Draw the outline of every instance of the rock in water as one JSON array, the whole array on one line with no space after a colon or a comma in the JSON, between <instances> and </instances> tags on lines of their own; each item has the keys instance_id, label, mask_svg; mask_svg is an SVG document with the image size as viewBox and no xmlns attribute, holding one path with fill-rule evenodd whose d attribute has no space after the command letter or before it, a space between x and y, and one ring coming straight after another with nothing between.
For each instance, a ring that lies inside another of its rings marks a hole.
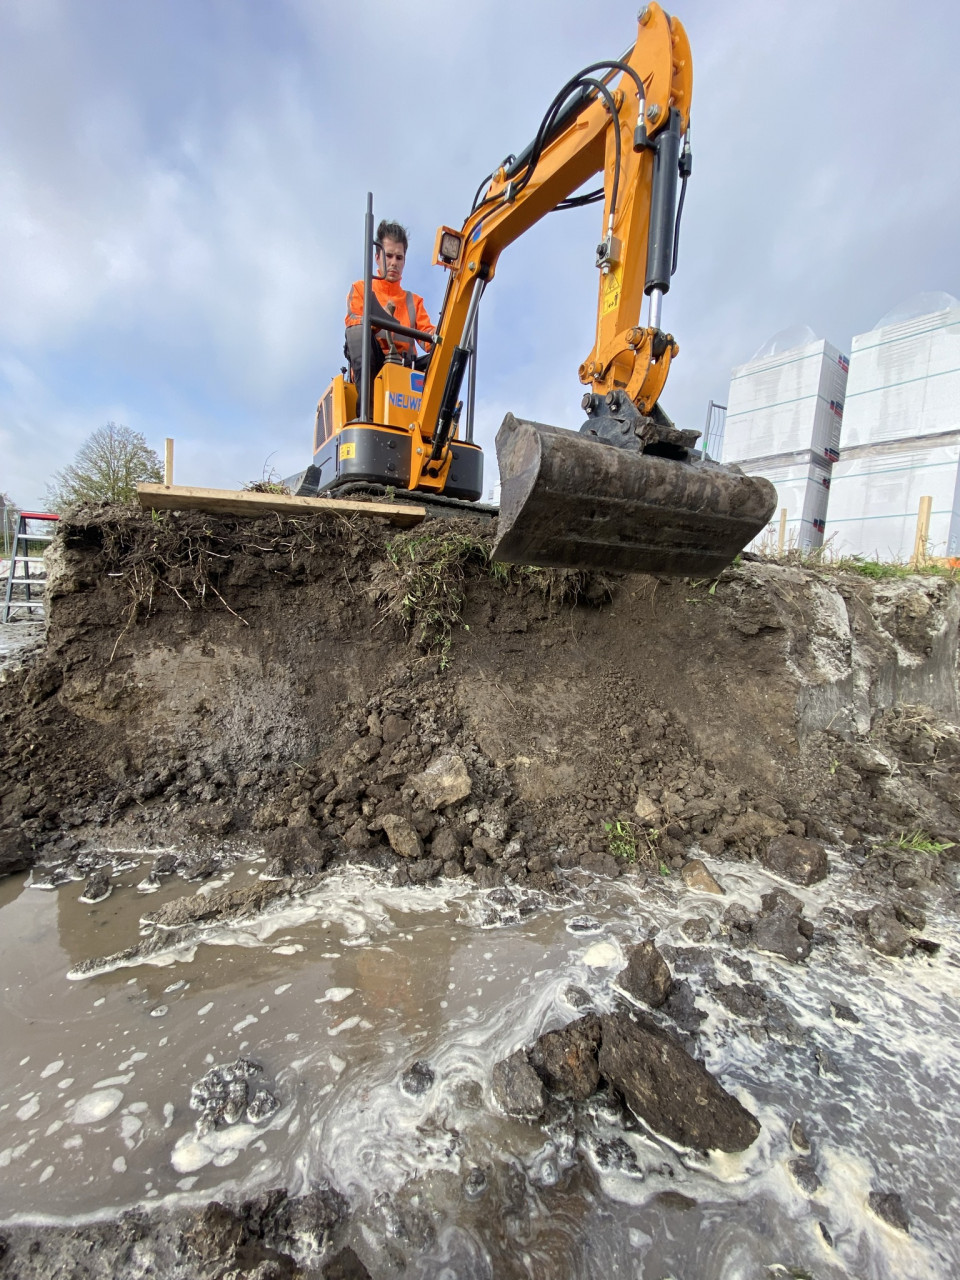
<instances>
[{"instance_id":1,"label":"rock in water","mask_svg":"<svg viewBox=\"0 0 960 1280\"><path fill-rule=\"evenodd\" d=\"M538 1118L544 1112L545 1100L541 1080L529 1063L525 1052L521 1049L495 1065L492 1074L492 1085L494 1097L499 1106L508 1114L528 1118Z\"/></svg>"},{"instance_id":2,"label":"rock in water","mask_svg":"<svg viewBox=\"0 0 960 1280\"><path fill-rule=\"evenodd\" d=\"M577 1101L583 1101L595 1091L599 1083L597 1052L600 1036L600 1022L596 1015L589 1014L561 1030L546 1033L539 1038L530 1051L529 1062L551 1093Z\"/></svg>"},{"instance_id":3,"label":"rock in water","mask_svg":"<svg viewBox=\"0 0 960 1280\"><path fill-rule=\"evenodd\" d=\"M691 859L685 863L681 870L681 875L686 885L689 889L707 892L717 895L723 895L724 891L701 859Z\"/></svg>"},{"instance_id":4,"label":"rock in water","mask_svg":"<svg viewBox=\"0 0 960 1280\"><path fill-rule=\"evenodd\" d=\"M627 952L628 965L618 976L619 985L630 995L653 1008L658 1008L666 1001L673 987L673 979L667 964L653 941L648 940L633 947Z\"/></svg>"},{"instance_id":5,"label":"rock in water","mask_svg":"<svg viewBox=\"0 0 960 1280\"><path fill-rule=\"evenodd\" d=\"M771 840L762 856L764 864L769 870L800 885L809 886L825 878L829 870L827 856L823 846L815 841L786 833Z\"/></svg>"},{"instance_id":6,"label":"rock in water","mask_svg":"<svg viewBox=\"0 0 960 1280\"><path fill-rule=\"evenodd\" d=\"M621 1013L603 1017L599 1065L603 1076L621 1092L631 1110L657 1132L675 1142L700 1149L716 1149L731 1152L747 1149L760 1133L760 1123L667 1033L646 1016Z\"/></svg>"},{"instance_id":7,"label":"rock in water","mask_svg":"<svg viewBox=\"0 0 960 1280\"><path fill-rule=\"evenodd\" d=\"M418 1096L428 1091L435 1082L435 1074L428 1062L419 1059L410 1066L401 1077L400 1084L403 1091L412 1096Z\"/></svg>"},{"instance_id":8,"label":"rock in water","mask_svg":"<svg viewBox=\"0 0 960 1280\"><path fill-rule=\"evenodd\" d=\"M94 904L104 900L109 896L113 888L107 868L101 868L89 877L78 900L90 904Z\"/></svg>"},{"instance_id":9,"label":"rock in water","mask_svg":"<svg viewBox=\"0 0 960 1280\"><path fill-rule=\"evenodd\" d=\"M899 1193L892 1192L870 1191L868 1198L869 1208L879 1217L895 1228L905 1233L909 1233L910 1227L909 1218Z\"/></svg>"}]
</instances>

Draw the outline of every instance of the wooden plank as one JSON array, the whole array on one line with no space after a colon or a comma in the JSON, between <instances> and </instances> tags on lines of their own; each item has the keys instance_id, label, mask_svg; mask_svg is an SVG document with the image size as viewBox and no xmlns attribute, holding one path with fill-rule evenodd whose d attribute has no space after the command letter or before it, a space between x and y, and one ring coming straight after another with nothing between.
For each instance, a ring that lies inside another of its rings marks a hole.
<instances>
[{"instance_id":1,"label":"wooden plank","mask_svg":"<svg viewBox=\"0 0 960 1280\"><path fill-rule=\"evenodd\" d=\"M255 518L271 512L291 516L332 512L382 518L399 527L412 527L426 519L426 509L421 506L375 501L367 502L351 499L301 497L248 491L233 491L199 487L142 483L138 487L138 496L142 509L157 509L196 510Z\"/></svg>"}]
</instances>

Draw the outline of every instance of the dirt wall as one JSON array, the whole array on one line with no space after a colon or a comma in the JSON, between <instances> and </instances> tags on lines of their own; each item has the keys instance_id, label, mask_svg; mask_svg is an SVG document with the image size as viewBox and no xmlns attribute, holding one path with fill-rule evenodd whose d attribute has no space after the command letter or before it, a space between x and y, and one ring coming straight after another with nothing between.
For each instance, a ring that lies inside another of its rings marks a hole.
<instances>
[{"instance_id":1,"label":"dirt wall","mask_svg":"<svg viewBox=\"0 0 960 1280\"><path fill-rule=\"evenodd\" d=\"M205 850L224 842L273 844L280 856L357 856L396 862L399 875L470 874L488 884L507 879L548 883L557 865L622 870L610 840L618 822L629 833L633 855L670 868L696 847L751 858L780 833L843 839L853 847L915 826L943 841L960 838L957 659L960 588L944 579L915 577L875 583L856 575L744 562L709 582L514 570L489 564L489 528L471 520L439 522L401 533L373 519L245 520L180 513L141 516L107 509L62 520L51 561L47 644L33 666L0 686L0 829L6 866L76 857L92 842L154 841ZM466 793L435 805L418 779L431 766L456 772Z\"/></svg>"}]
</instances>

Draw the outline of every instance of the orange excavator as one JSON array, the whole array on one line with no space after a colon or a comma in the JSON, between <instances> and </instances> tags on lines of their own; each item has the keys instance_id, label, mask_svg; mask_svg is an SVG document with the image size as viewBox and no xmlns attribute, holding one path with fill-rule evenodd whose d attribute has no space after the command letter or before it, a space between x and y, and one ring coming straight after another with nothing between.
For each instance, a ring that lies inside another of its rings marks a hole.
<instances>
[{"instance_id":1,"label":"orange excavator","mask_svg":"<svg viewBox=\"0 0 960 1280\"><path fill-rule=\"evenodd\" d=\"M433 261L450 273L435 336L403 326L376 304L372 289L373 197L367 197L361 372L357 383L345 371L326 389L317 410L313 465L294 482L298 494L355 495L359 492L414 498L442 511L471 507L482 496L483 454L472 438L478 309L504 249L551 211L602 202L604 227L595 253L599 277L595 343L579 369L585 420L578 433L506 415L496 440L501 486L495 559L522 564L705 576L719 572L768 523L777 500L770 482L712 462L696 447L699 432L676 428L658 404L679 345L662 324L662 304L676 266L679 223L691 161L689 131L693 64L683 25L653 2L640 11L636 43L620 58L591 64L567 82L552 101L532 142L483 180L462 227L438 229ZM370 354L377 330L433 345L426 372L389 360L374 378ZM591 178L601 174L602 187L580 194Z\"/></svg>"}]
</instances>

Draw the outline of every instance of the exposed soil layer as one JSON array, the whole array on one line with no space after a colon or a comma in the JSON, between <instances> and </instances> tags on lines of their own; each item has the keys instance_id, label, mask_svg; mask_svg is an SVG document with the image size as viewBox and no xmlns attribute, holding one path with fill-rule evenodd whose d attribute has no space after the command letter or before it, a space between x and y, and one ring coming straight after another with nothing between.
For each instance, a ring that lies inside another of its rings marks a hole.
<instances>
[{"instance_id":1,"label":"exposed soil layer","mask_svg":"<svg viewBox=\"0 0 960 1280\"><path fill-rule=\"evenodd\" d=\"M201 875L226 843L263 843L280 858L279 873L316 872L332 857L375 858L413 880L467 873L486 885L508 880L550 888L558 864L617 874L630 864L649 872L683 865L693 844L713 855L758 858L778 836L843 841L854 858L870 853L871 874L936 880L944 860L883 843L917 831L938 844L960 839L957 647L960 588L939 578L874 583L859 577L747 562L704 582L507 570L488 562L489 530L473 521L441 522L400 534L374 520L337 517L249 522L184 514L131 515L107 509L62 521L51 572L48 640L35 663L0 686L0 846L5 866L75 864L93 845L155 842L183 849Z\"/></svg>"},{"instance_id":2,"label":"exposed soil layer","mask_svg":"<svg viewBox=\"0 0 960 1280\"><path fill-rule=\"evenodd\" d=\"M0 874L33 865L35 880L51 884L87 876L86 902L110 892L110 852L160 845L153 875L207 879L244 848L264 848L273 859L257 888L168 904L153 922L159 931L197 926L197 910L256 911L260 900L309 888L331 863L359 859L384 867L402 884L469 875L480 885L556 891L565 871L655 878L678 871L689 886L712 891L701 855L761 861L778 875L803 886L828 874L824 843L843 853L870 905L846 923L887 956L923 947L924 913L933 900L955 909L960 845L960 746L957 669L960 586L924 577L873 582L856 575L748 561L707 582L507 569L489 562L491 529L473 520L436 521L403 533L361 517L243 520L172 512L154 517L106 509L62 519L51 555L46 646L0 685ZM289 1201L154 1220L146 1247L142 1215L127 1215L114 1225L47 1232L31 1254L23 1227L8 1231L9 1258L31 1256L44 1276L84 1248L106 1274L214 1275L229 1244L234 1275L298 1275L285 1241L305 1228L286 1219L313 1213L320 1238L344 1213L333 1190L308 1205ZM798 963L816 939L785 892L754 918L729 916L730 937ZM658 987L654 970L634 980Z\"/></svg>"}]
</instances>

